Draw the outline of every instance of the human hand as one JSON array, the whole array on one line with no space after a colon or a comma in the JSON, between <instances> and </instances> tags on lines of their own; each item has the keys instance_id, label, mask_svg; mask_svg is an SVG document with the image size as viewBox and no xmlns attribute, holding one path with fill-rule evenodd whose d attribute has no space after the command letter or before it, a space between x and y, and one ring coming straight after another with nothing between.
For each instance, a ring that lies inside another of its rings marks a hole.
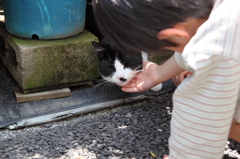
<instances>
[{"instance_id":1,"label":"human hand","mask_svg":"<svg viewBox=\"0 0 240 159\"><path fill-rule=\"evenodd\" d=\"M164 159L169 159L169 156L168 155L164 155L163 158Z\"/></svg>"},{"instance_id":2,"label":"human hand","mask_svg":"<svg viewBox=\"0 0 240 159\"><path fill-rule=\"evenodd\" d=\"M160 79L158 76L158 69L160 69L160 66L152 62L148 62L146 61L144 62L143 63L143 71L139 72L128 84L122 87L122 91L129 92L143 92L148 90L160 83L161 83Z\"/></svg>"},{"instance_id":3,"label":"human hand","mask_svg":"<svg viewBox=\"0 0 240 159\"><path fill-rule=\"evenodd\" d=\"M176 76L172 78L174 85L177 86L187 77L191 76L193 73L186 71L184 71L178 75L176 75Z\"/></svg>"}]
</instances>

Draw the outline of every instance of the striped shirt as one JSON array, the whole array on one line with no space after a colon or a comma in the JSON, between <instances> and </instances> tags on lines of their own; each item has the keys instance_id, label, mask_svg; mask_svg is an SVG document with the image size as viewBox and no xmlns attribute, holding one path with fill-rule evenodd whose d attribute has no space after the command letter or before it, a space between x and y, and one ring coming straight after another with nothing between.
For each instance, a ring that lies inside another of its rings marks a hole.
<instances>
[{"instance_id":1,"label":"striped shirt","mask_svg":"<svg viewBox=\"0 0 240 159\"><path fill-rule=\"evenodd\" d=\"M223 155L231 124L233 117L240 123L240 107L237 103L240 86L240 0L216 0L212 11L208 20L202 25L198 29L195 35L186 46L182 54L175 53L176 62L184 69L194 73L193 75L185 79L178 87L174 93L173 98L173 108L171 124L171 134L169 139L170 159L221 159Z\"/></svg>"}]
</instances>

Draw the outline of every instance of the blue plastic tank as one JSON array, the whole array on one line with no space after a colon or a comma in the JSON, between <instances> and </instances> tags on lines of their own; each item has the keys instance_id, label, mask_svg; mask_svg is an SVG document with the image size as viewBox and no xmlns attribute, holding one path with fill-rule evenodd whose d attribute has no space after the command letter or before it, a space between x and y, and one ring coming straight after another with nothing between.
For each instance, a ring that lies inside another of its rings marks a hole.
<instances>
[{"instance_id":1,"label":"blue plastic tank","mask_svg":"<svg viewBox=\"0 0 240 159\"><path fill-rule=\"evenodd\" d=\"M76 35L80 33L84 30L86 9L86 0L3 0L3 7L5 16L5 20L6 30L10 33L16 36L25 38L34 39L58 39L70 37Z\"/></svg>"}]
</instances>

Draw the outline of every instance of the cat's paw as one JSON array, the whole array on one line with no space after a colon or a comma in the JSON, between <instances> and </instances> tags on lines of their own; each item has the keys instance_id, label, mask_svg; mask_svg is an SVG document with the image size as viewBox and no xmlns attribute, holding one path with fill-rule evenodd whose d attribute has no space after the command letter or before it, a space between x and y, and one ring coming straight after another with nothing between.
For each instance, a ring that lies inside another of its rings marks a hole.
<instances>
[{"instance_id":1,"label":"cat's paw","mask_svg":"<svg viewBox=\"0 0 240 159\"><path fill-rule=\"evenodd\" d=\"M162 84L163 83L159 84L156 86L150 89L152 91L158 92L159 91L162 89Z\"/></svg>"}]
</instances>

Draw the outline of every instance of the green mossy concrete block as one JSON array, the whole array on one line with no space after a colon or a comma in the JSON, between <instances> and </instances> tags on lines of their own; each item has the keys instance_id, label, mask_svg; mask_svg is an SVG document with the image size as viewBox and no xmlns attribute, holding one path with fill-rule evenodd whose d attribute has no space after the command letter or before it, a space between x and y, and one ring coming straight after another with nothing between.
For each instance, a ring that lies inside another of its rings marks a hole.
<instances>
[{"instance_id":1,"label":"green mossy concrete block","mask_svg":"<svg viewBox=\"0 0 240 159\"><path fill-rule=\"evenodd\" d=\"M149 57L149 59L150 61L161 65L162 64L170 58L174 53L173 51L167 50L163 50L157 54L151 54Z\"/></svg>"},{"instance_id":2,"label":"green mossy concrete block","mask_svg":"<svg viewBox=\"0 0 240 159\"><path fill-rule=\"evenodd\" d=\"M99 74L97 65L98 61L95 51L91 43L93 41L98 41L97 37L96 37L88 31L86 30L77 36L65 39L57 40L50 40L48 41L24 39L15 37L8 34L7 38L7 42L9 46L5 54L15 54L16 62L11 62L17 66L13 66L10 66L13 68L11 72L19 84L23 89L31 89L56 85L65 84L83 81L96 78ZM17 69L14 71L14 67Z\"/></svg>"}]
</instances>

